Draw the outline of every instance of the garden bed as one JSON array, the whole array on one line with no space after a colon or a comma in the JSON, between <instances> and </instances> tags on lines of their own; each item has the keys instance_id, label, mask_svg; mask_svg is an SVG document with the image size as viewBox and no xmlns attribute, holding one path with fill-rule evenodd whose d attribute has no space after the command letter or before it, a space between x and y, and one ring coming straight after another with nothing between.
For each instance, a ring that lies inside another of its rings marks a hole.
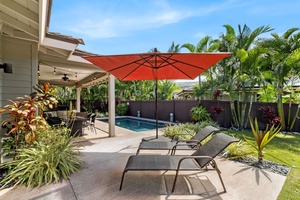
<instances>
[{"instance_id":1,"label":"garden bed","mask_svg":"<svg viewBox=\"0 0 300 200\"><path fill-rule=\"evenodd\" d=\"M260 163L256 160L258 159L252 156L246 156L244 157L233 159L233 161L238 162L261 169L269 171L275 173L280 174L284 176L287 176L290 170L291 169L287 166L279 164L278 163L266 160L264 160Z\"/></svg>"}]
</instances>

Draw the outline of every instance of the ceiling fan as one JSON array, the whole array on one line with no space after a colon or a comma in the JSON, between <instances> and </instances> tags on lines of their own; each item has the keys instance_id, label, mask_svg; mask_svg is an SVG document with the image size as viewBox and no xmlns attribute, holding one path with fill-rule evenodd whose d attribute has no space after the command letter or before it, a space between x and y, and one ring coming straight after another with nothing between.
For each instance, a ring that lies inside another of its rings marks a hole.
<instances>
[{"instance_id":1,"label":"ceiling fan","mask_svg":"<svg viewBox=\"0 0 300 200\"><path fill-rule=\"evenodd\" d=\"M64 76L62 78L63 81L67 82L69 79L67 76L67 74L64 74Z\"/></svg>"}]
</instances>

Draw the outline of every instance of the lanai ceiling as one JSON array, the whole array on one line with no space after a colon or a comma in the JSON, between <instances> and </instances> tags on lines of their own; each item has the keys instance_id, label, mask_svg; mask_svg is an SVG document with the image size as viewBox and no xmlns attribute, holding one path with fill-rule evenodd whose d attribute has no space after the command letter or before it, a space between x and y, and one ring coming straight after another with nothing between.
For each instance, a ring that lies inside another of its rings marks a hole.
<instances>
[{"instance_id":1,"label":"lanai ceiling","mask_svg":"<svg viewBox=\"0 0 300 200\"><path fill-rule=\"evenodd\" d=\"M102 82L107 80L107 74L105 71L81 58L82 55L91 55L91 53L76 49L79 44L84 44L82 39L64 35L59 33L48 32L52 5L52 0L0 0L0 33L13 38L20 38L24 40L31 41L38 43L38 47L39 78L39 82L49 82L54 85L80 86L84 87ZM68 81L61 79L66 76Z\"/></svg>"}]
</instances>

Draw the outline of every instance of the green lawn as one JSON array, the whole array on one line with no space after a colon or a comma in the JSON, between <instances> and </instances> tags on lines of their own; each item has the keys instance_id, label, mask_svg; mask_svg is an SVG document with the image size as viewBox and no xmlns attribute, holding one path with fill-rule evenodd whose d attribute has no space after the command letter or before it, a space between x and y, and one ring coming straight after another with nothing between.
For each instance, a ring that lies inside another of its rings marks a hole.
<instances>
[{"instance_id":1,"label":"green lawn","mask_svg":"<svg viewBox=\"0 0 300 200\"><path fill-rule=\"evenodd\" d=\"M278 198L278 200L284 200L288 199L295 200L300 200L300 135L292 135L278 134L266 147L264 150L265 154L265 159L279 163L287 163L292 167L289 173L284 185ZM224 132L239 138L243 140L243 134L248 138L253 138L251 131L237 131L229 130ZM250 147L243 146L243 148L248 148Z\"/></svg>"}]
</instances>

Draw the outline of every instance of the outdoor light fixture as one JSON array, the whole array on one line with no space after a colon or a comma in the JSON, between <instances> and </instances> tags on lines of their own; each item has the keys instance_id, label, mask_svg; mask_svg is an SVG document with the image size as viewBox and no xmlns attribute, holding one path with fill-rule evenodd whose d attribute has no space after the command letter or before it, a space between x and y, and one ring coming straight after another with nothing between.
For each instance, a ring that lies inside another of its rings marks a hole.
<instances>
[{"instance_id":1,"label":"outdoor light fixture","mask_svg":"<svg viewBox=\"0 0 300 200\"><path fill-rule=\"evenodd\" d=\"M3 68L4 69L4 73L12 73L12 64L6 63L2 64L0 64L0 68Z\"/></svg>"},{"instance_id":2,"label":"outdoor light fixture","mask_svg":"<svg viewBox=\"0 0 300 200\"><path fill-rule=\"evenodd\" d=\"M56 75L56 67L54 67L54 75Z\"/></svg>"},{"instance_id":3,"label":"outdoor light fixture","mask_svg":"<svg viewBox=\"0 0 300 200\"><path fill-rule=\"evenodd\" d=\"M77 79L77 73L76 71L75 76Z\"/></svg>"},{"instance_id":4,"label":"outdoor light fixture","mask_svg":"<svg viewBox=\"0 0 300 200\"><path fill-rule=\"evenodd\" d=\"M38 78L40 78L40 66L38 66Z\"/></svg>"}]
</instances>

